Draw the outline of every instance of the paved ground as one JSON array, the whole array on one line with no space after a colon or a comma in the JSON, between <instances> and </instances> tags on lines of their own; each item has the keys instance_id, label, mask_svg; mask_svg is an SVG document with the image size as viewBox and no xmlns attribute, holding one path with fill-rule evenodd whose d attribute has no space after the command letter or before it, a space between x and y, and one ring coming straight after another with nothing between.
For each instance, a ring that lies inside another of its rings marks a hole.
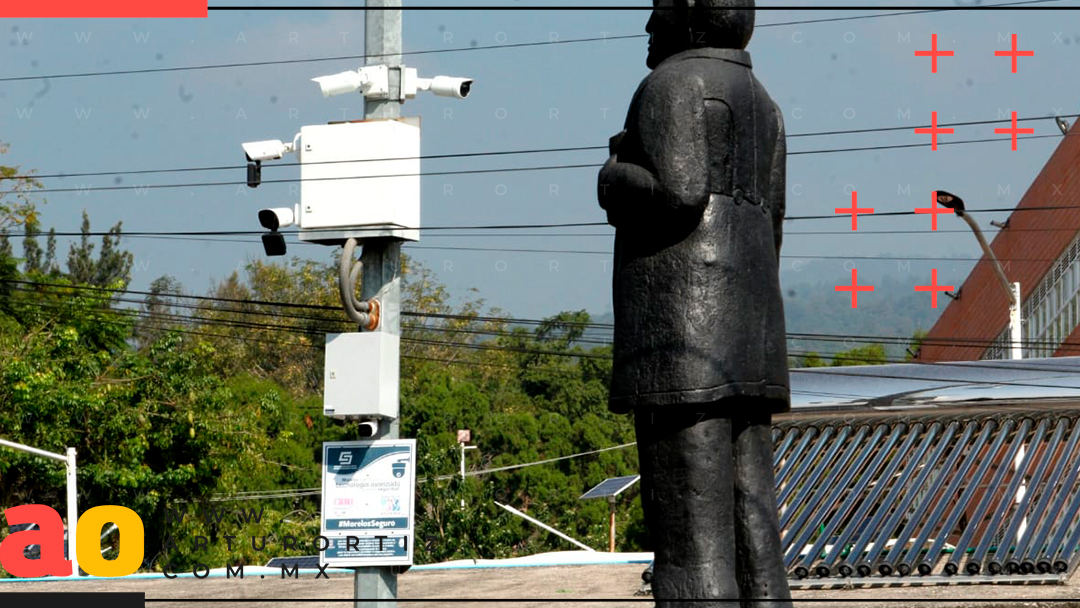
<instances>
[{"instance_id":1,"label":"paved ground","mask_svg":"<svg viewBox=\"0 0 1080 608\"><path fill-rule=\"evenodd\" d=\"M538 600L513 604L520 607L551 606L557 599L561 608L640 607L652 605L648 598L633 595L640 583L641 565L609 565L605 566L564 566L428 571L411 571L399 577L399 605L403 608L488 608L505 604L499 599ZM291 603L263 601L276 598L347 599L352 595L352 577L338 575L315 581L310 574L298 581L269 576L263 580L249 574L244 580L216 578L196 580L190 578L165 581L151 580L97 580L78 582L33 582L0 584L0 607L5 605L2 594L7 591L145 591L147 599L172 600L149 603L152 608L223 606L253 608L278 608ZM1028 606L1054 608L1080 607L1080 580L1075 575L1068 585L991 585L920 588L862 589L795 592L798 608L904 607L937 608ZM196 598L256 600L249 603L184 602ZM347 606L347 602L297 603L302 606ZM457 601L408 602L408 598ZM488 600L484 602L460 602L472 598ZM611 599L610 604L596 599Z\"/></svg>"}]
</instances>

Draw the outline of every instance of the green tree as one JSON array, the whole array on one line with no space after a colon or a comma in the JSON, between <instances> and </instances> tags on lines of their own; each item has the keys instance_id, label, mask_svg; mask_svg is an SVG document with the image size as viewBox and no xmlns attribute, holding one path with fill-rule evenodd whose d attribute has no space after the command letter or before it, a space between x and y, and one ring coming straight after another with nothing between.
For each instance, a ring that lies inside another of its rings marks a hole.
<instances>
[{"instance_id":1,"label":"green tree","mask_svg":"<svg viewBox=\"0 0 1080 608\"><path fill-rule=\"evenodd\" d=\"M824 367L828 365L817 352L811 351L797 357L792 357L790 358L792 362L791 366L797 368L809 368Z\"/></svg>"},{"instance_id":2,"label":"green tree","mask_svg":"<svg viewBox=\"0 0 1080 608\"><path fill-rule=\"evenodd\" d=\"M36 219L35 200L34 191L42 188L41 182L33 178L34 171L23 171L19 165L7 166L0 164L0 197L0 232L4 232L11 227L21 225L27 221ZM10 153L10 146L0 141L0 156Z\"/></svg>"},{"instance_id":3,"label":"green tree","mask_svg":"<svg viewBox=\"0 0 1080 608\"><path fill-rule=\"evenodd\" d=\"M90 221L85 209L82 214L81 235L79 245L72 244L69 250L67 265L67 274L73 283L102 287L118 285L122 289L130 283L133 255L129 252L119 249L121 234L122 222L118 222L101 238L101 249L96 259L93 254L94 246L90 241Z\"/></svg>"},{"instance_id":4,"label":"green tree","mask_svg":"<svg viewBox=\"0 0 1080 608\"><path fill-rule=\"evenodd\" d=\"M865 346L853 348L847 351L840 352L835 355L831 365L835 367L842 366L879 365L888 363L884 345L878 344L870 344Z\"/></svg>"},{"instance_id":5,"label":"green tree","mask_svg":"<svg viewBox=\"0 0 1080 608\"><path fill-rule=\"evenodd\" d=\"M134 335L136 346L139 350L144 350L161 338L169 329L183 326L177 319L179 311L178 306L178 298L182 293L182 286L173 276L163 275L152 281L149 287L149 293L144 299L139 310L141 314L134 327Z\"/></svg>"}]
</instances>

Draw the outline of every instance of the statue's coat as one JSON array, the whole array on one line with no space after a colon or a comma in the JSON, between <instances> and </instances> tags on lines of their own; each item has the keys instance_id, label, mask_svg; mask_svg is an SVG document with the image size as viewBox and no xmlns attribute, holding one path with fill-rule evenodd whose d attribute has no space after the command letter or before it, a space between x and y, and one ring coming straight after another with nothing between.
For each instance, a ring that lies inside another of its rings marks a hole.
<instances>
[{"instance_id":1,"label":"statue's coat","mask_svg":"<svg viewBox=\"0 0 1080 608\"><path fill-rule=\"evenodd\" d=\"M782 114L752 73L749 53L727 48L692 48L665 58L639 86L629 108L624 132L612 140L612 158L600 173L598 196L611 224L616 227L613 286L614 322L614 359L609 406L615 412L626 412L640 405L693 405L724 408L726 403L753 403L757 414L785 412L790 408L783 308L778 273L785 194L785 144ZM750 414L731 410L723 415ZM760 398L726 400L733 396Z\"/></svg>"}]
</instances>

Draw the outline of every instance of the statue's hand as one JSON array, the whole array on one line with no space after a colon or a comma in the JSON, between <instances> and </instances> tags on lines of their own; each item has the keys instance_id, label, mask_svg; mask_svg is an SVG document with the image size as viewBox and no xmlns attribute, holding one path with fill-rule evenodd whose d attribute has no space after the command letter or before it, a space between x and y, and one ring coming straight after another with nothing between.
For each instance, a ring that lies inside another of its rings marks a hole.
<instances>
[{"instance_id":1,"label":"statue's hand","mask_svg":"<svg viewBox=\"0 0 1080 608\"><path fill-rule=\"evenodd\" d=\"M613 157L617 157L618 149L626 133L626 129L624 129L613 136L609 138L609 154Z\"/></svg>"},{"instance_id":2,"label":"statue's hand","mask_svg":"<svg viewBox=\"0 0 1080 608\"><path fill-rule=\"evenodd\" d=\"M611 155L599 172L598 181L598 189L597 193L600 206L607 211L608 223L614 226L615 224L613 211L616 206L615 201L615 179L616 181L615 168L617 161L616 155Z\"/></svg>"}]
</instances>

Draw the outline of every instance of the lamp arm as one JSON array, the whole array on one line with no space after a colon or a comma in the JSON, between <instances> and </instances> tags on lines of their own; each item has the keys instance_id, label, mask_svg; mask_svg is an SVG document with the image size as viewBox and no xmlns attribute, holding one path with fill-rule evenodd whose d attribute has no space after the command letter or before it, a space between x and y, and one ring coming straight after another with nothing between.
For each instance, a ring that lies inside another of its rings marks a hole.
<instances>
[{"instance_id":1,"label":"lamp arm","mask_svg":"<svg viewBox=\"0 0 1080 608\"><path fill-rule=\"evenodd\" d=\"M973 220L968 213L956 213L971 227L984 253L990 260L993 268L1000 281L1003 288L1006 292L1010 304L1014 306L1018 304L1015 300L1012 288L998 260L990 247L977 223Z\"/></svg>"}]
</instances>

